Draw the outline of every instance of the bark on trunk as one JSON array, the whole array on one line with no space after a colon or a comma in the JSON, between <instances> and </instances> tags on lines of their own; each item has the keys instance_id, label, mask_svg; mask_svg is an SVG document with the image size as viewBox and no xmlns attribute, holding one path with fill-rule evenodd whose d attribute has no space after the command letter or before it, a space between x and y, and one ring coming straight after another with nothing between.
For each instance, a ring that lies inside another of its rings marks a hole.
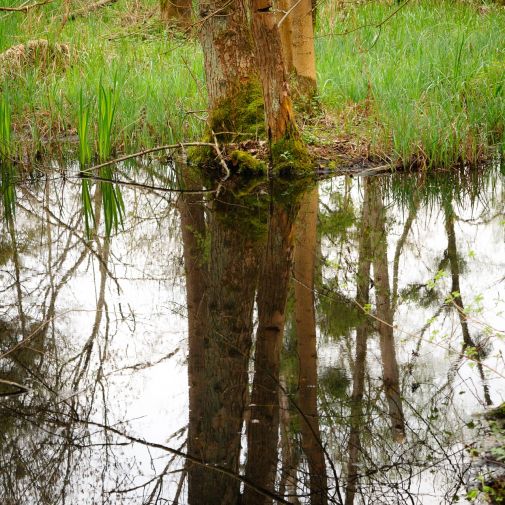
<instances>
[{"instance_id":1,"label":"bark on trunk","mask_svg":"<svg viewBox=\"0 0 505 505\"><path fill-rule=\"evenodd\" d=\"M325 458L321 442L317 404L318 394L316 323L316 319L314 299L314 279L316 263L317 231L318 206L319 202L317 185L313 190L306 194L302 202L297 223L297 238L295 252L294 272L295 276L295 324L299 362L299 382L298 405L304 416L300 421L302 440L302 447L307 459L309 471L311 500L311 505L325 505L327 501L327 482Z\"/></svg>"},{"instance_id":2,"label":"bark on trunk","mask_svg":"<svg viewBox=\"0 0 505 505\"><path fill-rule=\"evenodd\" d=\"M250 81L255 74L255 62L252 47L252 42L245 9L244 3L240 1L216 0L205 0L200 3L199 16L201 23L200 38L204 55L204 64L210 112L223 105L223 101L233 99Z\"/></svg>"}]
</instances>

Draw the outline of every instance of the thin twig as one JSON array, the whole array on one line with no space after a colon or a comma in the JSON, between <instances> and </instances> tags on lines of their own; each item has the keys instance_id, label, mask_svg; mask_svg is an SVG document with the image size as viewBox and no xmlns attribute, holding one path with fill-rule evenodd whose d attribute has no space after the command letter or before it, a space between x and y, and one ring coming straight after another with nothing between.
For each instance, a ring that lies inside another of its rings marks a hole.
<instances>
[{"instance_id":1,"label":"thin twig","mask_svg":"<svg viewBox=\"0 0 505 505\"><path fill-rule=\"evenodd\" d=\"M34 8L42 6L50 3L54 1L55 0L44 0L44 1L28 5L17 7L6 7L0 6L0 11L13 12L23 12L27 13L30 10Z\"/></svg>"},{"instance_id":2,"label":"thin twig","mask_svg":"<svg viewBox=\"0 0 505 505\"><path fill-rule=\"evenodd\" d=\"M297 0L297 2L287 11L285 13L278 23L277 24L278 29L284 21L291 12L300 4L301 0Z\"/></svg>"}]
</instances>

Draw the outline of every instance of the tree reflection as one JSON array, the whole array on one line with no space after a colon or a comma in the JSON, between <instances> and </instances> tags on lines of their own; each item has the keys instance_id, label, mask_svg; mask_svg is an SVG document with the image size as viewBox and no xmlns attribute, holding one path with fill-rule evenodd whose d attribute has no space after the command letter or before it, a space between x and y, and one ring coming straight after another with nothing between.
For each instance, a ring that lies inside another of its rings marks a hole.
<instances>
[{"instance_id":1,"label":"tree reflection","mask_svg":"<svg viewBox=\"0 0 505 505\"><path fill-rule=\"evenodd\" d=\"M80 502L77 493L89 492L90 500L118 503L263 504L277 503L314 504L423 503L422 489L428 489L441 504L463 496L470 461L464 445L475 436L461 394L472 392L474 405L489 404L494 397L491 367L487 367L491 337L474 328L467 288L475 265L463 269L465 227L474 226L453 191L421 178L403 196L408 208L385 178L348 179L315 187L311 181L265 183L231 178L215 192L185 166L176 213L173 198L155 193L124 195L130 207L126 232L109 240L96 233L89 241L80 230L79 198L67 197L63 204L51 183L27 190L17 202L17 217L4 222L0 243L1 284L5 296L0 317L0 442L1 446L0 501L7 504ZM140 299L139 308L129 306L128 290L160 297L152 311ZM501 200L482 210L482 226L500 218ZM152 370L160 396L154 397L143 372ZM154 405L162 396L184 398L179 405ZM93 286L84 304L72 303L87 286ZM175 381L187 365L187 388ZM175 348L187 349L187 360L174 358ZM152 410L145 427L136 420ZM100 197L95 194L95 215L100 216ZM168 441L168 424L178 429ZM180 285L185 284L185 300L181 304ZM159 366L169 359L174 368ZM431 232L438 238L426 245Z\"/></svg>"}]
</instances>

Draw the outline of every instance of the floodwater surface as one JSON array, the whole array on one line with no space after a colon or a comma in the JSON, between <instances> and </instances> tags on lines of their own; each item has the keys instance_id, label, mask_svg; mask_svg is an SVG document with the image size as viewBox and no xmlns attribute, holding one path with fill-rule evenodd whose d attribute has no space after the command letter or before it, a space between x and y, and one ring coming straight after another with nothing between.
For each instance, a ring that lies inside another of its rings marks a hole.
<instances>
[{"instance_id":1,"label":"floodwater surface","mask_svg":"<svg viewBox=\"0 0 505 505\"><path fill-rule=\"evenodd\" d=\"M109 239L102 234L103 213L99 185L91 190L99 232L86 233L81 202L81 180L71 177L48 177L18 185L14 217L4 216L0 241L0 504L191 504L436 504L482 500L487 497L498 503L505 450L498 425L484 416L504 402L505 270L505 189L499 166L480 174L470 172L327 179L316 185L292 181L261 188L254 181L244 188L230 181L213 193L186 181L183 192L166 191L162 185L173 180L174 167L152 167L143 187L121 186L126 213L118 232ZM125 168L119 177L126 182L138 173Z\"/></svg>"}]
</instances>

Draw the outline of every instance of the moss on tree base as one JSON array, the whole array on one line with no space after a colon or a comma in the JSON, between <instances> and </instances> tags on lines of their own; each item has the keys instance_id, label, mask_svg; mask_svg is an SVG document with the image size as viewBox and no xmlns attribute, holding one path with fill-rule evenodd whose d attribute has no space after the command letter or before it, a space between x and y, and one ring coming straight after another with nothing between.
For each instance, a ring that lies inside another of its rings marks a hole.
<instances>
[{"instance_id":1,"label":"moss on tree base","mask_svg":"<svg viewBox=\"0 0 505 505\"><path fill-rule=\"evenodd\" d=\"M301 175L307 175L311 173L314 168L312 159L305 145L301 139L291 136L287 136L271 145L271 153L273 169L273 174L283 177L291 177Z\"/></svg>"},{"instance_id":2,"label":"moss on tree base","mask_svg":"<svg viewBox=\"0 0 505 505\"><path fill-rule=\"evenodd\" d=\"M216 135L219 141L232 142L239 136L241 140L249 138L257 138L265 135L264 114L264 105L260 83L257 79L251 79L247 83L238 85L234 91L220 101L209 113L209 125L211 129Z\"/></svg>"},{"instance_id":3,"label":"moss on tree base","mask_svg":"<svg viewBox=\"0 0 505 505\"><path fill-rule=\"evenodd\" d=\"M232 167L232 172L247 176L263 176L267 174L267 166L265 162L258 159L246 151L239 150L233 150L229 156Z\"/></svg>"}]
</instances>

